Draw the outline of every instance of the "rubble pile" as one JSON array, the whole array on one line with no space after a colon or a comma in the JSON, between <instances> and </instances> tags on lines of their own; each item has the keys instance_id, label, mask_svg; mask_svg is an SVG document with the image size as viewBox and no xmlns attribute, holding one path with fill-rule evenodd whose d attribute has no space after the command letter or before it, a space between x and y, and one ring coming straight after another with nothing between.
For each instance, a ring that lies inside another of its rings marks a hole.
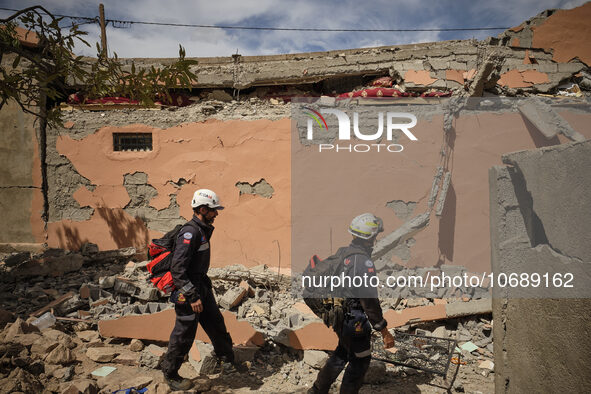
<instances>
[{"instance_id":1,"label":"rubble pile","mask_svg":"<svg viewBox=\"0 0 591 394\"><path fill-rule=\"evenodd\" d=\"M4 256L0 268L3 272L0 293L2 308L0 312L0 393L19 392L91 393L108 392L131 387L148 388L148 393L170 393L158 368L173 322L172 304L148 280L146 261L138 261L135 250L125 249L100 253L87 245L82 252L76 253L53 250L37 256L15 254ZM235 265L210 270L214 291L235 344L236 358L244 367L241 371L222 372L207 337L198 330L197 339L180 373L194 380L197 391L218 390L292 392L308 390L336 343L336 336L289 290L290 278L264 266L249 268ZM459 342L445 383L441 377L410 368L373 360L362 392L390 392L394 386L403 391L437 392L436 384L452 384L455 391L493 391L492 323L489 312L450 318L420 317L421 311L458 304L467 305L484 300L456 297L446 299L414 298L383 299L382 305L392 328L400 332L454 339ZM137 319L141 330L117 337L103 335L103 323L130 325L130 319ZM49 273L42 267L53 259L60 259L62 270ZM388 317L414 311L420 315L409 322ZM144 337L152 330L159 333L159 341ZM454 382L453 372L460 367Z\"/></svg>"}]
</instances>

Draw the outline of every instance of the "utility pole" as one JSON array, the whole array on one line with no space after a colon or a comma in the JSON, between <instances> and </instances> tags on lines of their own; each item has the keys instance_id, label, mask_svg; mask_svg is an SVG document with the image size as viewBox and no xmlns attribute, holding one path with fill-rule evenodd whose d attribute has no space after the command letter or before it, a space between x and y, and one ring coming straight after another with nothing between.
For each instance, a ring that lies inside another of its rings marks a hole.
<instances>
[{"instance_id":1,"label":"utility pole","mask_svg":"<svg viewBox=\"0 0 591 394\"><path fill-rule=\"evenodd\" d=\"M107 50L106 26L105 24L104 5L101 3L99 6L99 16L100 20L101 36L101 57L105 59L108 57Z\"/></svg>"}]
</instances>

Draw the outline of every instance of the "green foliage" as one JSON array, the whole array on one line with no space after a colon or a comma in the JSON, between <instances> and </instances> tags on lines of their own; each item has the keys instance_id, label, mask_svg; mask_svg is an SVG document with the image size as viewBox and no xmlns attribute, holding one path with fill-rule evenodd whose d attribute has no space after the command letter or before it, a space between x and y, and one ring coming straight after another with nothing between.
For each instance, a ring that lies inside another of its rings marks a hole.
<instances>
[{"instance_id":1,"label":"green foliage","mask_svg":"<svg viewBox=\"0 0 591 394\"><path fill-rule=\"evenodd\" d=\"M62 19L54 16L41 6L34 6L19 11L6 19L0 20L0 67L0 108L10 100L14 100L24 111L44 119L50 127L62 124L59 107L46 110L42 106L41 98L45 97L53 101L64 100L66 93L70 86L83 86L82 95L87 98L97 98L111 96L118 96L137 100L144 105L152 105L156 99L165 102L171 101L169 91L175 88L190 89L197 77L189 69L197 61L185 59L185 50L180 45L178 61L162 67L139 68L132 62L130 66L124 66L116 55L112 58L85 59L81 56L73 56L73 50L77 41L90 45L82 38L86 33L82 31L73 23L69 29L62 29L59 25ZM37 36L39 41L37 46L33 47L24 46L19 40L16 28L20 26L30 31L29 37ZM9 56L14 56L14 60L10 62L2 61ZM101 52L97 43L97 54Z\"/></svg>"}]
</instances>

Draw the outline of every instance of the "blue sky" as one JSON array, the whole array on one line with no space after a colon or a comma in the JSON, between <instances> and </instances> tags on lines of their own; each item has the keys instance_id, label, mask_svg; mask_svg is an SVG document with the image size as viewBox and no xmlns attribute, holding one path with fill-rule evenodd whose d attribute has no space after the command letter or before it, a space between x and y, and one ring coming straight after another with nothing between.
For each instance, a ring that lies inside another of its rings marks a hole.
<instances>
[{"instance_id":1,"label":"blue sky","mask_svg":"<svg viewBox=\"0 0 591 394\"><path fill-rule=\"evenodd\" d=\"M569 9L584 4L585 0L392 0L359 1L355 0L334 1L232 0L199 1L183 0L96 0L0 0L0 7L19 9L38 4L57 14L94 17L98 15L98 3L104 3L106 19L211 25L282 27L287 28L377 29L494 27L515 26L546 9L553 8ZM115 52L121 57L177 57L179 44L183 45L189 57L216 56L228 56L237 52L244 55L258 55L330 50L472 38L483 39L502 31L373 33L357 32L300 32L228 30L137 25L125 26L108 24L107 31L109 54ZM96 56L95 42L99 41L99 27L93 23L82 26L88 33L87 39L93 46L77 45L77 54ZM0 17L7 17L12 12L0 11Z\"/></svg>"}]
</instances>

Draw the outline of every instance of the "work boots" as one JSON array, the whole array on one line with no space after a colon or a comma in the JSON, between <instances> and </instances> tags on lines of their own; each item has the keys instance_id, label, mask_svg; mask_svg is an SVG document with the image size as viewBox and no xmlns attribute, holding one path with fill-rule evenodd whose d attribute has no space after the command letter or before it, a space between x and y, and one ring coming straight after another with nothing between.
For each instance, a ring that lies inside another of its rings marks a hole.
<instances>
[{"instance_id":1,"label":"work boots","mask_svg":"<svg viewBox=\"0 0 591 394\"><path fill-rule=\"evenodd\" d=\"M180 391L189 390L193 385L191 380L182 377L176 373L170 375L164 374L165 381L169 386L172 391Z\"/></svg>"}]
</instances>

